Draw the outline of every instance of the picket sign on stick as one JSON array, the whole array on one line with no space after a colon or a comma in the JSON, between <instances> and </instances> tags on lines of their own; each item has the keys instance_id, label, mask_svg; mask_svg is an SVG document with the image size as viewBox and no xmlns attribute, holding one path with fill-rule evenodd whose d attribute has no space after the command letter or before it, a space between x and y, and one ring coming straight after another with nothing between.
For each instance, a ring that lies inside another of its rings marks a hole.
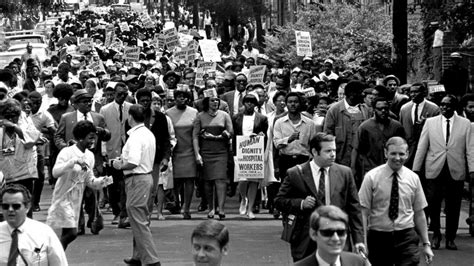
<instances>
[{"instance_id":1,"label":"picket sign on stick","mask_svg":"<svg viewBox=\"0 0 474 266\"><path fill-rule=\"evenodd\" d=\"M264 136L236 136L236 155L234 158L235 165L234 180L235 181L251 179L255 179L260 180L264 178Z\"/></svg>"}]
</instances>

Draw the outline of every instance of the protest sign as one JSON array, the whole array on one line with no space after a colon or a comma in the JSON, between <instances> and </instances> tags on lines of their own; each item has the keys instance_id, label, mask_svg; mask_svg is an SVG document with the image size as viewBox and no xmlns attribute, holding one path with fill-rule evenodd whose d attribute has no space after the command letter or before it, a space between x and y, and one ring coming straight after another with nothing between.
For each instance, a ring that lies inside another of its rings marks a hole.
<instances>
[{"instance_id":1,"label":"protest sign","mask_svg":"<svg viewBox=\"0 0 474 266\"><path fill-rule=\"evenodd\" d=\"M302 90L306 98L307 97L311 97L316 96L316 95L315 91L313 87L310 87Z\"/></svg>"},{"instance_id":2,"label":"protest sign","mask_svg":"<svg viewBox=\"0 0 474 266\"><path fill-rule=\"evenodd\" d=\"M165 36L165 43L168 50L172 50L175 48L180 46L179 36L178 35L175 28L171 28L163 31L163 35Z\"/></svg>"},{"instance_id":3,"label":"protest sign","mask_svg":"<svg viewBox=\"0 0 474 266\"><path fill-rule=\"evenodd\" d=\"M140 49L139 47L125 47L124 50L124 59L130 62L137 62L139 61Z\"/></svg>"},{"instance_id":4,"label":"protest sign","mask_svg":"<svg viewBox=\"0 0 474 266\"><path fill-rule=\"evenodd\" d=\"M130 30L129 26L127 22L121 22L119 25L121 31L123 32L130 31Z\"/></svg>"},{"instance_id":5,"label":"protest sign","mask_svg":"<svg viewBox=\"0 0 474 266\"><path fill-rule=\"evenodd\" d=\"M251 66L249 70L248 80L248 84L263 84L265 74L266 70L266 66L264 65L260 65L256 66Z\"/></svg>"},{"instance_id":6,"label":"protest sign","mask_svg":"<svg viewBox=\"0 0 474 266\"><path fill-rule=\"evenodd\" d=\"M185 47L189 45L188 44L192 41L193 41L193 36L186 34L178 33L181 47Z\"/></svg>"},{"instance_id":7,"label":"protest sign","mask_svg":"<svg viewBox=\"0 0 474 266\"><path fill-rule=\"evenodd\" d=\"M218 96L217 92L215 88L210 89L204 90L203 95L204 93L204 97L215 98L219 97Z\"/></svg>"},{"instance_id":8,"label":"protest sign","mask_svg":"<svg viewBox=\"0 0 474 266\"><path fill-rule=\"evenodd\" d=\"M244 180L251 179L264 179L264 136L256 136L252 137L248 136L236 136L236 157L234 158L235 164L235 170L234 181Z\"/></svg>"},{"instance_id":9,"label":"protest sign","mask_svg":"<svg viewBox=\"0 0 474 266\"><path fill-rule=\"evenodd\" d=\"M101 71L106 72L104 66L103 62L100 60L98 61L94 61L87 66L87 68L91 69L92 70L97 73L97 72Z\"/></svg>"},{"instance_id":10,"label":"protest sign","mask_svg":"<svg viewBox=\"0 0 474 266\"><path fill-rule=\"evenodd\" d=\"M92 38L80 38L79 41L80 45L79 46L79 51L82 52L86 52L93 49L94 47L94 43Z\"/></svg>"},{"instance_id":11,"label":"protest sign","mask_svg":"<svg viewBox=\"0 0 474 266\"><path fill-rule=\"evenodd\" d=\"M445 92L445 88L443 84L439 84L435 85L428 85L428 89L429 93L441 92Z\"/></svg>"},{"instance_id":12,"label":"protest sign","mask_svg":"<svg viewBox=\"0 0 474 266\"><path fill-rule=\"evenodd\" d=\"M198 87L204 87L204 81L203 76L210 70L215 70L217 65L217 63L215 62L209 62L199 61L197 65L195 82L195 86Z\"/></svg>"},{"instance_id":13,"label":"protest sign","mask_svg":"<svg viewBox=\"0 0 474 266\"><path fill-rule=\"evenodd\" d=\"M143 13L140 15L140 19L144 28L154 28L155 26L155 25L148 14L147 13Z\"/></svg>"},{"instance_id":14,"label":"protest sign","mask_svg":"<svg viewBox=\"0 0 474 266\"><path fill-rule=\"evenodd\" d=\"M305 31L295 31L296 40L297 56L313 56L312 52L311 39L310 33Z\"/></svg>"},{"instance_id":15,"label":"protest sign","mask_svg":"<svg viewBox=\"0 0 474 266\"><path fill-rule=\"evenodd\" d=\"M109 49L112 49L116 51L121 51L122 49L122 43L119 41L114 41L114 42L110 44Z\"/></svg>"},{"instance_id":16,"label":"protest sign","mask_svg":"<svg viewBox=\"0 0 474 266\"><path fill-rule=\"evenodd\" d=\"M174 52L174 56L175 60L176 61L180 63L182 61L186 62L187 60L187 49L184 48L179 51Z\"/></svg>"},{"instance_id":17,"label":"protest sign","mask_svg":"<svg viewBox=\"0 0 474 266\"><path fill-rule=\"evenodd\" d=\"M199 40L199 44L204 60L204 61L211 62L221 62L221 58L220 56L221 54L218 49L216 40Z\"/></svg>"},{"instance_id":18,"label":"protest sign","mask_svg":"<svg viewBox=\"0 0 474 266\"><path fill-rule=\"evenodd\" d=\"M130 2L129 4L132 11L138 13L142 13L143 11L143 5L139 2Z\"/></svg>"}]
</instances>

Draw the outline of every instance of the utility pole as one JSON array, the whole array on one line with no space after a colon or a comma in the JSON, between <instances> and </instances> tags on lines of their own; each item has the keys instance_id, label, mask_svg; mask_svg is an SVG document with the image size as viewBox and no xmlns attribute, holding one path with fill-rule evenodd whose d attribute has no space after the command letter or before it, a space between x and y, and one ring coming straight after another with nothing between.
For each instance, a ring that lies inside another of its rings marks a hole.
<instances>
[{"instance_id":1,"label":"utility pole","mask_svg":"<svg viewBox=\"0 0 474 266\"><path fill-rule=\"evenodd\" d=\"M405 84L407 81L407 45L408 31L407 8L407 0L393 0L393 15L392 19L393 39L393 48L394 50L392 54L393 57L394 73L400 80L401 84Z\"/></svg>"}]
</instances>

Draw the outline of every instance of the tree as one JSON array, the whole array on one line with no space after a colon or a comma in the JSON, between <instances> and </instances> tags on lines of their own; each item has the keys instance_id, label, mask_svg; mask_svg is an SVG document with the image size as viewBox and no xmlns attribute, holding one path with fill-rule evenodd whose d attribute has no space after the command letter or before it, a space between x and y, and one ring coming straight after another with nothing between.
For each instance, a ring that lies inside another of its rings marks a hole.
<instances>
[{"instance_id":1,"label":"tree","mask_svg":"<svg viewBox=\"0 0 474 266\"><path fill-rule=\"evenodd\" d=\"M407 0L398 0L393 2L393 17L392 21L393 37L394 59L393 57L394 65L394 73L400 80L401 84L405 84L407 79L406 80L407 72L407 44L408 32L407 9Z\"/></svg>"},{"instance_id":2,"label":"tree","mask_svg":"<svg viewBox=\"0 0 474 266\"><path fill-rule=\"evenodd\" d=\"M296 57L295 36L294 30L310 31L313 51L313 56L320 58L326 58L331 57L349 67L358 67L362 64L373 70L377 69L385 74L391 73L391 46L392 32L390 15L386 14L381 6L367 6L359 7L349 4L342 3L323 5L319 4L306 6L298 15L299 20L295 23L290 23L277 29L281 32L274 36L266 37L266 47L265 52L272 58L278 61L282 59L296 64L301 62L302 57Z\"/></svg>"}]
</instances>

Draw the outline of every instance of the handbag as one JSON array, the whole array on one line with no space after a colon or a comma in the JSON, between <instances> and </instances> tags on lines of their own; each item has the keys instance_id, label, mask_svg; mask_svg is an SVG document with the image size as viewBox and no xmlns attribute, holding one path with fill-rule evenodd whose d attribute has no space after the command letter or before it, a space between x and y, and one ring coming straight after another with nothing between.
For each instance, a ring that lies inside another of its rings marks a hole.
<instances>
[{"instance_id":1,"label":"handbag","mask_svg":"<svg viewBox=\"0 0 474 266\"><path fill-rule=\"evenodd\" d=\"M290 243L293 233L293 231L296 225L297 220L295 215L291 214L287 215L289 216L283 217L282 223L283 221L283 230L281 235L281 239L286 242Z\"/></svg>"}]
</instances>

